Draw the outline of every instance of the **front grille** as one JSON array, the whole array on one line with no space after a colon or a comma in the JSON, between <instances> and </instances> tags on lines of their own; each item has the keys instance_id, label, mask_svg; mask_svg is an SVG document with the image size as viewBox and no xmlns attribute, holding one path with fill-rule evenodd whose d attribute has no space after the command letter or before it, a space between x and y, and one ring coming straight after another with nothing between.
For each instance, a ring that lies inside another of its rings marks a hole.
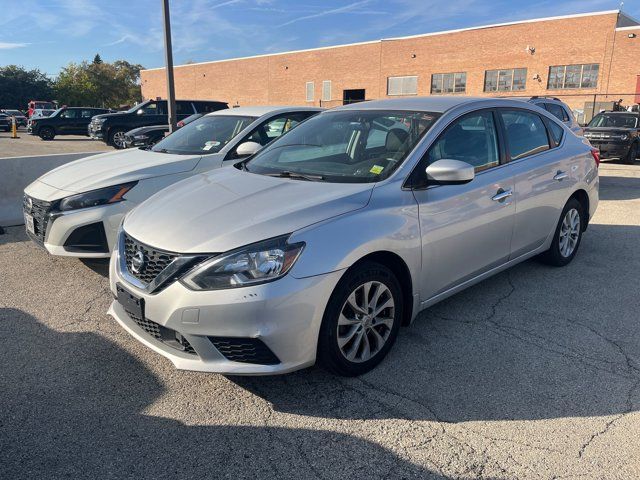
<instances>
[{"instance_id":1,"label":"front grille","mask_svg":"<svg viewBox=\"0 0 640 480\"><path fill-rule=\"evenodd\" d=\"M52 208L52 203L40 200L24 195L23 200L23 209L25 213L31 215L34 221L35 240L43 244L45 240L46 230L49 219L49 214ZM31 199L31 208L28 208L28 200Z\"/></svg>"},{"instance_id":2,"label":"front grille","mask_svg":"<svg viewBox=\"0 0 640 480\"><path fill-rule=\"evenodd\" d=\"M127 310L125 311L131 319L143 330L154 338L172 347L185 352L186 353L196 355L196 352L186 338L176 331L163 326L146 318L142 318Z\"/></svg>"},{"instance_id":3,"label":"front grille","mask_svg":"<svg viewBox=\"0 0 640 480\"><path fill-rule=\"evenodd\" d=\"M127 270L134 277L147 285L153 281L178 255L174 253L159 250L141 243L124 233L125 255ZM141 251L144 259L142 266L138 272L134 272L132 265L134 256L139 254Z\"/></svg>"},{"instance_id":4,"label":"front grille","mask_svg":"<svg viewBox=\"0 0 640 480\"><path fill-rule=\"evenodd\" d=\"M254 338L224 337L208 337L209 339L222 355L229 360L244 363L271 365L279 364L280 360L276 356L260 339Z\"/></svg>"}]
</instances>

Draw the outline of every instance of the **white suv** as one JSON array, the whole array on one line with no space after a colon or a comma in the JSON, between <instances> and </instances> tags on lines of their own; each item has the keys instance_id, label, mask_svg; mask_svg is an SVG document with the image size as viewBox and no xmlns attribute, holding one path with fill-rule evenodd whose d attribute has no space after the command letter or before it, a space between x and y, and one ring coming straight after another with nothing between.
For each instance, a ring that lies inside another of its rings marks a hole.
<instances>
[{"instance_id":1,"label":"white suv","mask_svg":"<svg viewBox=\"0 0 640 480\"><path fill-rule=\"evenodd\" d=\"M149 149L135 149L113 152L92 156L64 165L45 174L26 188L23 204L26 229L31 239L44 246L50 254L90 258L109 257L115 241L117 229L125 213L155 193L178 181L231 163L235 160L252 155L272 140L322 109L306 107L245 107L218 111L207 115L178 130Z\"/></svg>"}]
</instances>

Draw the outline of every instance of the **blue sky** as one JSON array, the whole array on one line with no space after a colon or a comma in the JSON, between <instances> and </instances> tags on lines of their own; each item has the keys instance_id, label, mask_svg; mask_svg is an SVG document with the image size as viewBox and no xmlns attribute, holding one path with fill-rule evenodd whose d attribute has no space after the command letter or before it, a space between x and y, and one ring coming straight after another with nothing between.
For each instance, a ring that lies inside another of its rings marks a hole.
<instances>
[{"instance_id":1,"label":"blue sky","mask_svg":"<svg viewBox=\"0 0 640 480\"><path fill-rule=\"evenodd\" d=\"M196 62L370 40L532 18L615 9L621 4L618 0L530 0L526 2L506 0L206 0L171 0L175 63ZM36 67L53 76L70 61L91 60L97 52L106 60L125 59L151 68L163 65L163 49L161 0L0 0L0 65L16 64L31 68ZM640 0L627 0L622 11L640 19Z\"/></svg>"}]
</instances>

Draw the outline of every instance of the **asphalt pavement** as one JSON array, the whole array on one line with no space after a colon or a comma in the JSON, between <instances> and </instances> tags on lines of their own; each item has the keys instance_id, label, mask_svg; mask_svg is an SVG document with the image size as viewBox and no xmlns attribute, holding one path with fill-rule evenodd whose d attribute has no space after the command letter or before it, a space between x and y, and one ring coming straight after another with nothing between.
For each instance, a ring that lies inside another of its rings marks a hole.
<instances>
[{"instance_id":1,"label":"asphalt pavement","mask_svg":"<svg viewBox=\"0 0 640 480\"><path fill-rule=\"evenodd\" d=\"M25 128L20 128L17 133L19 138L15 139L11 137L11 132L0 132L0 159L10 157L43 155L72 153L114 151L113 147L107 146L104 142L92 139L87 136L77 135L72 135L56 136L52 141L44 141L37 136L28 134Z\"/></svg>"},{"instance_id":2,"label":"asphalt pavement","mask_svg":"<svg viewBox=\"0 0 640 480\"><path fill-rule=\"evenodd\" d=\"M359 378L341 379L314 368L279 377L237 378L175 370L169 362L134 340L105 314L110 300L104 265L51 257L31 243L19 227L0 235L0 477L9 479L54 478L222 478L352 479L403 478L590 478L640 479L640 165L602 164L601 169L601 203L572 265L554 269L532 260L496 276L423 312L411 327L403 329L391 354L377 369Z\"/></svg>"}]
</instances>

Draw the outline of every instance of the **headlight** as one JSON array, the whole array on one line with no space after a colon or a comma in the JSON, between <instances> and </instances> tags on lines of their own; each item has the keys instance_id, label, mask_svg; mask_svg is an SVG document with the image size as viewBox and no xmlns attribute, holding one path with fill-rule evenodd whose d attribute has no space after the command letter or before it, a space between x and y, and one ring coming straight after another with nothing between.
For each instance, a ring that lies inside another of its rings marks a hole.
<instances>
[{"instance_id":1,"label":"headlight","mask_svg":"<svg viewBox=\"0 0 640 480\"><path fill-rule=\"evenodd\" d=\"M137 140L143 140L147 138L147 135L136 135L132 137L134 138L132 139Z\"/></svg>"},{"instance_id":2,"label":"headlight","mask_svg":"<svg viewBox=\"0 0 640 480\"><path fill-rule=\"evenodd\" d=\"M92 119L93 124L94 123L98 123L101 124L105 122L108 119L104 118L94 118L96 119Z\"/></svg>"},{"instance_id":3,"label":"headlight","mask_svg":"<svg viewBox=\"0 0 640 480\"><path fill-rule=\"evenodd\" d=\"M133 182L125 184L116 185L67 197L61 200L59 208L61 211L65 211L86 208L101 205L115 203L124 200L123 196L137 184L137 182Z\"/></svg>"},{"instance_id":4,"label":"headlight","mask_svg":"<svg viewBox=\"0 0 640 480\"><path fill-rule=\"evenodd\" d=\"M193 290L212 290L234 288L265 283L283 277L291 268L301 253L305 244L302 242L294 244L287 243L288 236L283 236L246 246L211 259L196 267L185 275L181 280L184 285Z\"/></svg>"}]
</instances>

